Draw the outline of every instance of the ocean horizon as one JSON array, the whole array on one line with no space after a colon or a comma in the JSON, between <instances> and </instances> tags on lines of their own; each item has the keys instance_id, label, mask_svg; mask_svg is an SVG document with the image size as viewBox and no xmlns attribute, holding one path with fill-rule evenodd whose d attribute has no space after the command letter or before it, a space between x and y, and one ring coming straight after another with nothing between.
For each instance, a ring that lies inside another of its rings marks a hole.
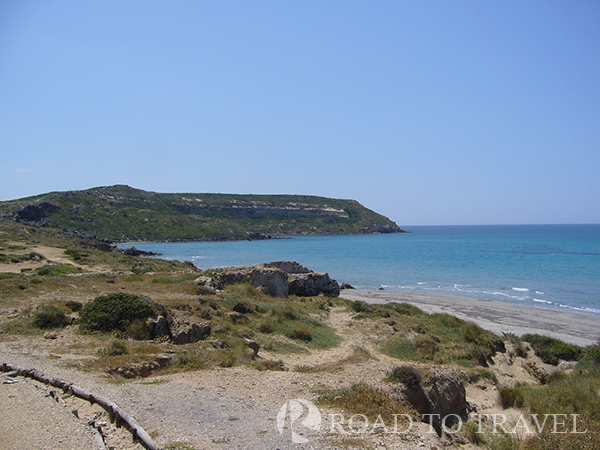
<instances>
[{"instance_id":1,"label":"ocean horizon","mask_svg":"<svg viewBox=\"0 0 600 450\"><path fill-rule=\"evenodd\" d=\"M455 295L600 315L600 224L580 225L511 225L425 226L403 227L408 233L369 235L296 236L268 240L220 242L151 242L120 244L121 248L133 245L138 249L160 253L160 257L170 260L190 261L202 269L253 264L279 260L294 260L316 271L327 272L340 283L348 283L358 289L375 289Z\"/></svg>"}]
</instances>

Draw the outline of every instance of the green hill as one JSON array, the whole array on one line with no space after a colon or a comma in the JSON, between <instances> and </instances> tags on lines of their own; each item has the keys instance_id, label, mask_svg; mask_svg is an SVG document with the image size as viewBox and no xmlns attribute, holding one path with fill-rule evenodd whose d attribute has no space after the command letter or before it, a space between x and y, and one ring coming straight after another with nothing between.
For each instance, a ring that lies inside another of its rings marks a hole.
<instances>
[{"instance_id":1,"label":"green hill","mask_svg":"<svg viewBox=\"0 0 600 450\"><path fill-rule=\"evenodd\" d=\"M172 241L227 240L267 238L271 236L403 232L393 221L366 208L356 201L297 195L247 195L225 194L170 194L150 192L123 185L116 185L79 191L55 192L0 203L0 221L10 220L30 225L51 228L81 237L86 236L113 241L141 240L154 241L159 240Z\"/></svg>"}]
</instances>

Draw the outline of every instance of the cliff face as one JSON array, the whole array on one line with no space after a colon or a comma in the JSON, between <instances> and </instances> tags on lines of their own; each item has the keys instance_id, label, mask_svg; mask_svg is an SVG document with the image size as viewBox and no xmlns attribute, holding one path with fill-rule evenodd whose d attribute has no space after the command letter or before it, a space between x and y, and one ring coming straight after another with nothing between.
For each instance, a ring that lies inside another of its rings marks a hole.
<instances>
[{"instance_id":1,"label":"cliff face","mask_svg":"<svg viewBox=\"0 0 600 450\"><path fill-rule=\"evenodd\" d=\"M216 240L265 238L271 236L298 235L376 233L393 233L402 231L393 221L366 208L354 200L343 200L312 196L290 195L179 194L162 194L135 189L128 186L117 185L80 191L56 192L0 203L0 220L15 220L26 224L56 228L79 235L88 235L113 241L128 240Z\"/></svg>"}]
</instances>

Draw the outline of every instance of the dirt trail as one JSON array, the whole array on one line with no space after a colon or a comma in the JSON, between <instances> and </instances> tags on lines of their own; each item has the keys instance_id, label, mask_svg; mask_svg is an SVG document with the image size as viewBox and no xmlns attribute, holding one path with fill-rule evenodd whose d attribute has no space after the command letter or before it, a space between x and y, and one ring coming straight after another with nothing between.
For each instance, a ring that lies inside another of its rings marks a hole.
<instances>
[{"instance_id":1,"label":"dirt trail","mask_svg":"<svg viewBox=\"0 0 600 450\"><path fill-rule=\"evenodd\" d=\"M161 445L180 443L195 449L256 448L279 449L333 449L353 442L358 448L387 448L391 449L440 448L436 436L424 434L427 430L423 424L415 424L414 430L401 436L387 436L380 433L361 437L332 435L327 420L330 409L319 407L324 422L320 432L310 436L309 444L292 443L288 434L281 435L277 427L277 414L288 401L298 398L313 401L326 389L347 387L359 382L380 381L394 364L385 357L348 359L360 347L375 355L375 349L360 336L351 320L352 315L340 308L333 308L327 321L343 339L340 345L332 349L284 356L260 352L263 358L282 359L290 370L260 372L252 368L240 367L164 375L117 384L105 374L90 373L74 369L78 362L65 353L60 358L54 350L60 343L24 338L10 342L0 342L0 358L4 361L38 369L47 374L67 379L86 389L109 398L131 413ZM17 421L53 401L45 396L41 385L38 395L28 400L25 409L13 408L11 414ZM122 439L115 449L135 449L127 439ZM316 369L308 374L292 370L296 366L309 366ZM29 449L43 448L23 435ZM58 338L67 341L74 338L66 332Z\"/></svg>"}]
</instances>

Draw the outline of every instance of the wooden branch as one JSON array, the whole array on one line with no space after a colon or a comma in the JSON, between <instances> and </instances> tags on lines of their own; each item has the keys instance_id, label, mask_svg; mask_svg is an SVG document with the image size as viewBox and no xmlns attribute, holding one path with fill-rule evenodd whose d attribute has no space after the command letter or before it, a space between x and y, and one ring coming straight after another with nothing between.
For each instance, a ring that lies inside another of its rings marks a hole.
<instances>
[{"instance_id":1,"label":"wooden branch","mask_svg":"<svg viewBox=\"0 0 600 450\"><path fill-rule=\"evenodd\" d=\"M71 392L72 394L93 404L96 403L108 412L111 422L115 422L119 426L123 425L131 432L134 442L140 442L147 450L163 450L150 436L131 414L119 407L117 404L106 398L83 389L65 380L57 378L46 376L41 372L35 369L28 369L14 364L3 363L0 367L0 371L18 374L61 389L65 392Z\"/></svg>"}]
</instances>

